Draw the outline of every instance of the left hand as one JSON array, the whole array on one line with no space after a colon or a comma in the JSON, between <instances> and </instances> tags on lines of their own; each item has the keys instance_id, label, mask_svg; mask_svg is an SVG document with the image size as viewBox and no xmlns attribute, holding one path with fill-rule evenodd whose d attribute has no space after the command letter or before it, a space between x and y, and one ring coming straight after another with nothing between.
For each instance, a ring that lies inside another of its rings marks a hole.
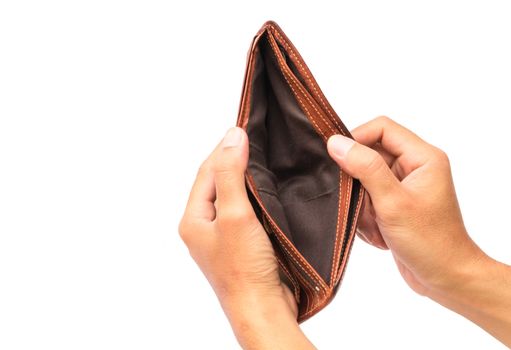
<instances>
[{"instance_id":1,"label":"left hand","mask_svg":"<svg viewBox=\"0 0 511 350\"><path fill-rule=\"evenodd\" d=\"M305 339L297 324L297 305L291 292L280 280L277 261L270 241L254 212L247 195L244 176L248 160L248 137L241 128L232 128L200 168L191 192L185 212L179 226L179 231L191 254L213 288L226 314L241 345L245 348L278 348L278 340L283 341L285 333L296 332L289 340L297 345L296 341ZM284 346L291 346L291 343L280 343ZM280 339L271 338L272 333Z\"/></svg>"}]
</instances>

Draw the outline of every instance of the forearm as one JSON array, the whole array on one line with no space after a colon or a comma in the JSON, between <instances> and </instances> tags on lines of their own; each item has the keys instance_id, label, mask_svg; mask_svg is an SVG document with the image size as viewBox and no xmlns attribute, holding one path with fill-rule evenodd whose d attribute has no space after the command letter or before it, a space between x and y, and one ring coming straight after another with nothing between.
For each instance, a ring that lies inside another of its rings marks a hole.
<instances>
[{"instance_id":1,"label":"forearm","mask_svg":"<svg viewBox=\"0 0 511 350\"><path fill-rule=\"evenodd\" d=\"M459 278L452 287L441 290L433 290L430 295L431 298L448 308L469 319L491 334L507 346L511 348L511 266L498 262L486 256L484 256L475 263L461 271Z\"/></svg>"},{"instance_id":2,"label":"forearm","mask_svg":"<svg viewBox=\"0 0 511 350\"><path fill-rule=\"evenodd\" d=\"M231 298L222 303L224 309L239 343L243 349L316 349L309 341L301 330L296 320L296 316L291 314L288 307L281 304L281 299L275 299L267 298L258 301L258 297L246 295L246 296Z\"/></svg>"}]
</instances>

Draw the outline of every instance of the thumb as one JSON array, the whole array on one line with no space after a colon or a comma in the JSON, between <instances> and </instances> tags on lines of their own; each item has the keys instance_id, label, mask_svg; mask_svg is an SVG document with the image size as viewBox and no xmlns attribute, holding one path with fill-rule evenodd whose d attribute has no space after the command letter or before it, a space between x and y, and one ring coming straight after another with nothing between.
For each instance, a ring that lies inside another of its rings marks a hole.
<instances>
[{"instance_id":1,"label":"thumb","mask_svg":"<svg viewBox=\"0 0 511 350\"><path fill-rule=\"evenodd\" d=\"M379 153L371 148L356 142L350 138L340 135L335 135L329 138L327 145L328 151L333 160L347 173L353 177L359 179L362 184L368 192L373 202L380 202L399 189L400 183Z\"/></svg>"},{"instance_id":2,"label":"thumb","mask_svg":"<svg viewBox=\"0 0 511 350\"><path fill-rule=\"evenodd\" d=\"M248 160L248 138L244 130L238 127L234 127L228 130L221 143L215 153L212 166L215 180L217 208L219 213L223 212L227 215L232 215L236 213L242 213L251 207L246 191L245 182L245 172Z\"/></svg>"}]
</instances>

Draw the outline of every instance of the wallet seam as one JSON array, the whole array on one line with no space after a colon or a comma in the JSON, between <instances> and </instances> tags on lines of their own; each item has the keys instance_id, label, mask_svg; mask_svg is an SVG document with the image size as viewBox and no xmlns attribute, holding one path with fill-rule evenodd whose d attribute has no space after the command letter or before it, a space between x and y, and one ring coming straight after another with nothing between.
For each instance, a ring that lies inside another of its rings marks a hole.
<instances>
[{"instance_id":1,"label":"wallet seam","mask_svg":"<svg viewBox=\"0 0 511 350\"><path fill-rule=\"evenodd\" d=\"M295 296L295 298L299 304L300 301L299 294L299 281L298 283L289 271L282 260L278 257L277 256L277 260L279 264L279 265L290 281L292 283L293 287L293 293Z\"/></svg>"},{"instance_id":2,"label":"wallet seam","mask_svg":"<svg viewBox=\"0 0 511 350\"><path fill-rule=\"evenodd\" d=\"M276 36L278 41L287 49L293 61L297 66L308 82L309 87L313 90L315 96L319 99L325 110L329 115L331 120L338 128L343 135L346 135L339 122L325 102L322 95L316 86L317 84L311 80L311 76L305 67L305 65L297 54L296 54L283 33L281 34L279 30L274 26L270 24L268 26ZM341 260L341 256L336 256L340 253L338 245L338 242L341 229L345 234L351 234L353 223L349 231L346 233L347 213L350 201L346 200L345 208L343 213L340 212L341 208L342 180L343 174L340 168L339 200L338 207L338 220L336 231L336 236L334 246L334 253L332 261L332 266L330 280L330 287L336 285L339 276ZM326 122L322 115L315 107L308 97L297 83L293 81L293 82L316 111L322 119ZM347 186L347 194L353 187L350 181ZM343 217L343 223L341 227L339 227L341 213ZM289 74L292 81L294 77L291 74L283 69L284 72ZM284 69L286 68L280 57L280 62ZM276 50L274 44L270 41L274 50ZM302 102L302 108L303 106L307 113L308 111ZM359 199L357 204L357 208L360 204L361 200ZM291 90L293 88L288 80ZM299 96L295 96L301 101ZM326 125L333 131L328 124ZM314 119L312 115L310 119Z\"/></svg>"},{"instance_id":3,"label":"wallet seam","mask_svg":"<svg viewBox=\"0 0 511 350\"><path fill-rule=\"evenodd\" d=\"M294 281L299 285L298 290L303 289L305 295L302 301L295 297L298 303L306 307L303 313L299 313L298 319L301 319L300 314L307 313L317 305L312 294L312 288L309 281L301 274L304 273L309 276L310 279L324 288L319 280L317 280L316 276L310 274L307 270L308 268L299 262L300 254L295 252L291 244L285 240L287 238L281 238L277 228L275 235L277 239L281 242L281 246L287 253L292 260L287 260L290 258L286 258L281 263L281 265L285 265L286 260L296 272L296 276L300 281ZM243 88L243 98L240 104L238 124L245 128L249 118L249 109L251 97L251 86L250 82L252 78L254 70L254 64L253 62L255 53L259 50L257 43L261 38L264 31L261 31L252 43L248 59L248 65ZM250 180L249 182L256 197L260 200L259 196ZM266 211L264 207L260 202L260 206ZM298 257L298 261L294 256L294 253ZM282 259L277 256L278 262ZM305 304L301 303L305 300Z\"/></svg>"},{"instance_id":4,"label":"wallet seam","mask_svg":"<svg viewBox=\"0 0 511 350\"><path fill-rule=\"evenodd\" d=\"M273 36L268 36L270 45L272 46L274 55L278 62L281 67L281 72L282 72L286 81L308 116L312 120L314 120L314 124L326 141L327 137L324 132L317 124L316 119L312 114L305 106L305 104L302 100L299 95L293 87L293 85L300 91L302 96L306 99L310 106L314 109L317 114L332 133L335 134L335 131L328 121L324 117L322 114L314 104L314 102L307 96L307 92L302 89L301 84L295 81L296 78L291 73L286 70L290 68L284 63L282 56L277 53L281 51L276 46L275 48L276 42ZM289 78L291 81L290 83Z\"/></svg>"},{"instance_id":5,"label":"wallet seam","mask_svg":"<svg viewBox=\"0 0 511 350\"><path fill-rule=\"evenodd\" d=\"M332 260L331 272L330 279L330 286L334 286L337 269L337 266L340 262L341 258L339 248L339 236L341 236L341 229L344 233L344 229L347 223L347 214L349 202L346 197L345 200L344 212L341 213L342 192L343 176L343 172L339 169L339 175L340 179L339 184L339 192L338 209L337 220L336 235L334 245L334 254ZM346 193L350 195L351 185L349 181L346 186L347 186ZM342 217L342 227L341 224L341 215Z\"/></svg>"},{"instance_id":6,"label":"wallet seam","mask_svg":"<svg viewBox=\"0 0 511 350\"><path fill-rule=\"evenodd\" d=\"M318 125L315 116L311 113L309 111L293 86L293 85L300 91L302 96L306 99L309 104L315 111L322 120L326 127L334 134L336 134L332 126L325 118L315 105L304 90L296 80L296 78L288 71L289 67L284 63L282 55L276 46L276 42L273 36L268 36L268 40L273 49L273 53L278 62L281 67L281 71L288 85L304 110L316 127L319 132L324 138L326 141L327 137L322 129ZM314 310L318 308L318 305L321 305L323 300L328 300L328 297L333 293L329 292L316 299L313 296L313 303L311 307L306 309L303 315L307 315ZM338 260L335 255L337 250L334 245L333 260L331 264ZM336 228L336 241L339 234ZM331 272L335 270L333 264L332 266ZM330 287L332 284L332 278L330 278Z\"/></svg>"},{"instance_id":7,"label":"wallet seam","mask_svg":"<svg viewBox=\"0 0 511 350\"><path fill-rule=\"evenodd\" d=\"M275 223L273 219L268 214L266 209L262 203L261 199L255 188L254 183L249 175L249 180L253 189L254 189L255 195L259 202L261 207L265 213L267 217L268 221L274 230L276 230L275 234L277 238L282 244L285 250L295 262L311 279L319 284L322 288L328 287L324 281L318 276L316 274L312 267L308 264L301 254L292 246L288 239L282 232Z\"/></svg>"},{"instance_id":8,"label":"wallet seam","mask_svg":"<svg viewBox=\"0 0 511 350\"><path fill-rule=\"evenodd\" d=\"M311 285L309 281L303 276L298 267L302 266L295 260L291 254L283 244L283 243L279 236L279 233L275 231L278 228L270 223L271 227L272 225L271 230L275 235L277 239L281 244L280 249L284 249L285 253L283 253L283 257L288 256L296 262L294 263L288 260L288 263L290 263L290 267L294 270L299 285L303 290L305 294L304 301L305 299L305 305L300 303L298 298L296 299L299 305L303 305L305 309L301 314L306 313L315 308L318 303L314 295L314 289ZM278 261L281 260L277 254ZM267 217L268 223L269 221Z\"/></svg>"},{"instance_id":9,"label":"wallet seam","mask_svg":"<svg viewBox=\"0 0 511 350\"><path fill-rule=\"evenodd\" d=\"M308 266L304 266L297 260L301 260L301 257L293 251L293 249L289 247L285 247L284 241L282 241L282 239L281 235L277 232L276 231L276 236L279 241L283 244L285 250L291 257L295 262L297 264L303 269L305 268L306 272L309 277L316 282L321 285L320 279L316 276L310 274L314 272L312 271L306 271L310 269ZM274 229L278 229L277 228L275 224L271 218L270 223L274 228ZM292 251L295 254L291 254Z\"/></svg>"},{"instance_id":10,"label":"wallet seam","mask_svg":"<svg viewBox=\"0 0 511 350\"><path fill-rule=\"evenodd\" d=\"M322 94L316 88L317 83L313 82L309 74L302 63L300 57L296 55L292 47L279 31L279 30L272 25L268 25L275 33L280 40L279 40L287 49L290 53L295 59L294 61L297 63L302 72L305 76L313 90L328 114L330 115L331 119L336 125L339 129L340 132L344 135L346 135L339 123L334 116L332 112L328 107L323 99Z\"/></svg>"},{"instance_id":11,"label":"wallet seam","mask_svg":"<svg viewBox=\"0 0 511 350\"><path fill-rule=\"evenodd\" d=\"M341 263L338 269L338 273L336 279L336 284L340 283L344 274L343 266L345 266L348 259L350 255L353 244L355 234L354 231L359 219L360 212L364 199L365 191L362 185L359 190L359 198L357 201L357 205L354 214L354 220L353 220L348 234L352 236L347 244L349 248L345 255L345 257Z\"/></svg>"},{"instance_id":12,"label":"wallet seam","mask_svg":"<svg viewBox=\"0 0 511 350\"><path fill-rule=\"evenodd\" d=\"M335 132L331 126L322 115L297 82L293 81L296 78L288 72L281 56L277 53L276 42L272 41L273 37L269 37L269 42L273 48L274 54L280 65L285 79L291 89L309 117L319 131L326 140L326 136L323 131L318 126L313 116L305 106L299 95L292 86L294 84L297 87L329 129L335 134ZM342 215L343 224L343 228L345 227L346 219L346 211L349 203L346 199L345 211L341 213L342 189L342 171L340 170L338 210L337 217L337 221L334 247L331 265L331 269L329 285L333 287L337 269L337 265L341 259L341 257L336 255L339 254L339 249L338 245L340 232L340 221ZM286 76L287 74L293 83L292 85ZM349 182L347 187L350 188Z\"/></svg>"},{"instance_id":13,"label":"wallet seam","mask_svg":"<svg viewBox=\"0 0 511 350\"><path fill-rule=\"evenodd\" d=\"M330 282L330 286L334 285L333 284L334 276L333 278L335 266L337 258L338 243L340 227L341 204L342 198L341 193L342 195L342 172L340 172L339 175L339 188L338 205L336 229L336 232L334 244L334 248L331 266ZM344 222L344 217L343 220Z\"/></svg>"},{"instance_id":14,"label":"wallet seam","mask_svg":"<svg viewBox=\"0 0 511 350\"><path fill-rule=\"evenodd\" d=\"M329 284L322 278L294 246L283 232L269 215L262 202L255 184L248 173L249 187L256 197L276 237L280 244L279 248L284 250L285 254L276 256L280 266L294 287L294 295L299 305L298 321L302 322L325 307L332 299L335 294L335 286L339 285L344 275L346 263L350 255L354 239L353 231L357 224L365 192L361 185L353 219L348 231L347 222L351 200L346 199L345 205L341 204L343 184L349 189L348 195L352 198L353 180L340 168L338 212L334 250ZM243 88L243 97L239 110L238 125L246 128L250 116L251 96L252 87L251 82L254 72L254 54L259 51L258 42L263 39L266 30L268 41L271 45L273 53L280 67L281 73L317 132L326 140L329 132L351 136L344 125L326 99L315 79L293 44L274 22L267 22L254 38L248 56L248 65ZM303 75L304 81L291 68L290 63L295 64L296 69ZM342 220L340 214L343 206L345 209ZM341 241L346 250L341 249L340 237L344 237ZM304 294L299 293L302 288ZM291 62L286 61L287 56Z\"/></svg>"}]
</instances>

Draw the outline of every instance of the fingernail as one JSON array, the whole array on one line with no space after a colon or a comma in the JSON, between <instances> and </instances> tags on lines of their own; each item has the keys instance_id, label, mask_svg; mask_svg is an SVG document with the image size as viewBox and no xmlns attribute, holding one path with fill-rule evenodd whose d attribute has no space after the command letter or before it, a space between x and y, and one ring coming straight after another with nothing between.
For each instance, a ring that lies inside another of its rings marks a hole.
<instances>
[{"instance_id":1,"label":"fingernail","mask_svg":"<svg viewBox=\"0 0 511 350\"><path fill-rule=\"evenodd\" d=\"M351 139L347 137L340 135L333 135L329 140L329 145L332 152L336 157L340 158L344 158L349 151L353 146L355 142Z\"/></svg>"},{"instance_id":2,"label":"fingernail","mask_svg":"<svg viewBox=\"0 0 511 350\"><path fill-rule=\"evenodd\" d=\"M231 147L235 147L239 146L242 137L242 133L241 129L237 127L232 127L234 128L229 129L224 137L222 144L223 147L226 148Z\"/></svg>"}]
</instances>

